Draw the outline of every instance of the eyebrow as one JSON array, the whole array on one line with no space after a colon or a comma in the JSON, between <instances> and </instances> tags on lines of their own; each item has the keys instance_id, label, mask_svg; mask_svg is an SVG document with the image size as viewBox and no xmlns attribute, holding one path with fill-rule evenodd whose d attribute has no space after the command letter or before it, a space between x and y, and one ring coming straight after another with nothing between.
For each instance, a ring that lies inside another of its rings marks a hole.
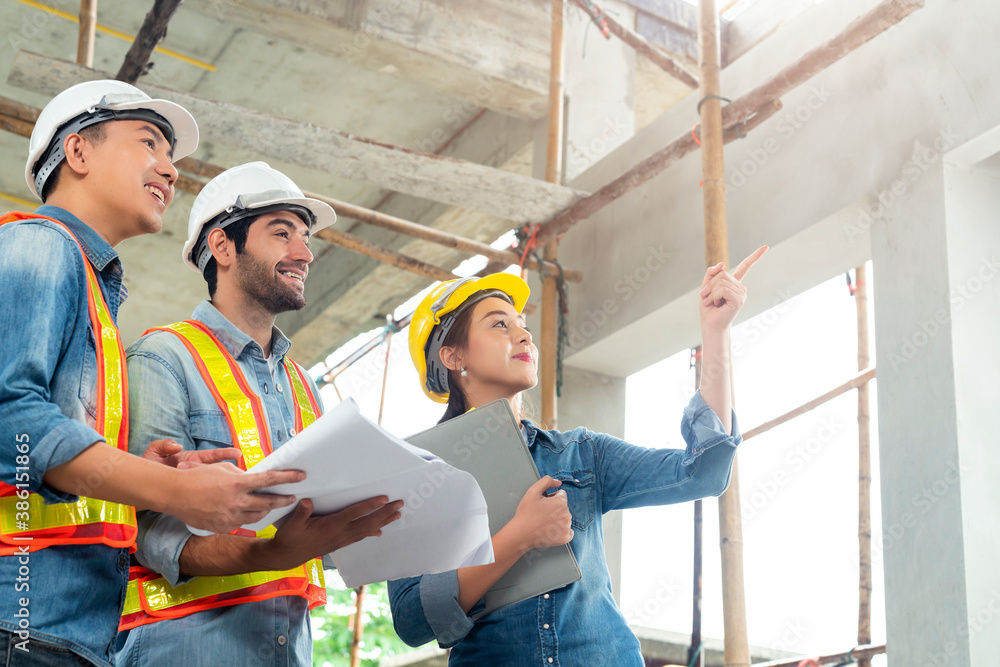
<instances>
[{"instance_id":1,"label":"eyebrow","mask_svg":"<svg viewBox=\"0 0 1000 667\"><path fill-rule=\"evenodd\" d=\"M155 129L150 125L143 125L137 130L141 131L145 131L153 137L157 144L163 143L167 142L161 131ZM169 158L172 159L174 153L172 145L167 152Z\"/></svg>"},{"instance_id":2,"label":"eyebrow","mask_svg":"<svg viewBox=\"0 0 1000 667\"><path fill-rule=\"evenodd\" d=\"M279 225L289 228L293 232L297 232L297 226L294 222L287 218L279 217L271 220L267 223L266 228ZM307 227L304 233L307 241L311 238L311 234ZM296 215L296 220L301 223L303 222Z\"/></svg>"},{"instance_id":3,"label":"eyebrow","mask_svg":"<svg viewBox=\"0 0 1000 667\"><path fill-rule=\"evenodd\" d=\"M507 317L511 316L507 311L499 310L494 310L487 313L482 316L481 321L491 316L495 315L499 315ZM517 315L516 318L523 327L526 323L526 322L522 315Z\"/></svg>"}]
</instances>

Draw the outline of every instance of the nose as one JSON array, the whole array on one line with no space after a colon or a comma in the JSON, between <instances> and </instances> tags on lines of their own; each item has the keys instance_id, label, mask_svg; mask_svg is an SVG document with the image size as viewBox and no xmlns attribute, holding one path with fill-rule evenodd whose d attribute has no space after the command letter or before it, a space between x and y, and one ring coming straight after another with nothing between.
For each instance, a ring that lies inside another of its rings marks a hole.
<instances>
[{"instance_id":1,"label":"nose","mask_svg":"<svg viewBox=\"0 0 1000 667\"><path fill-rule=\"evenodd\" d=\"M314 257L307 244L307 239L301 236L296 236L296 241L292 243L291 258L296 261L302 261L308 264L312 262Z\"/></svg>"},{"instance_id":2,"label":"nose","mask_svg":"<svg viewBox=\"0 0 1000 667\"><path fill-rule=\"evenodd\" d=\"M529 344L532 342L532 337L530 332L525 328L519 325L515 330L515 332L517 337L518 343Z\"/></svg>"},{"instance_id":3,"label":"nose","mask_svg":"<svg viewBox=\"0 0 1000 667\"><path fill-rule=\"evenodd\" d=\"M173 186L178 177L178 171L166 152L163 152L160 157L157 172L167 180L169 186Z\"/></svg>"}]
</instances>

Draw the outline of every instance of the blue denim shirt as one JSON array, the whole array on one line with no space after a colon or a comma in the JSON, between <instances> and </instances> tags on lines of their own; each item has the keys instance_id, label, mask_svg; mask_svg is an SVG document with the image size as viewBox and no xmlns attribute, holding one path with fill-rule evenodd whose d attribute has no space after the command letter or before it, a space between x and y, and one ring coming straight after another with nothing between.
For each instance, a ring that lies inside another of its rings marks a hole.
<instances>
[{"instance_id":1,"label":"blue denim shirt","mask_svg":"<svg viewBox=\"0 0 1000 667\"><path fill-rule=\"evenodd\" d=\"M119 639L122 646L117 665L262 665L312 665L312 640L307 601L291 595L233 606L206 610L175 620L165 620L131 629ZM170 437L189 450L233 446L231 433L226 419L197 368L190 353L173 333L151 332L132 345L127 352L130 399L130 441L143 442ZM195 310L192 317L207 325L234 358L263 403L273 448L277 449L294 434L295 418L292 390L283 363L291 342L275 327L270 351L277 364L274 378L259 344L225 318L211 303L204 301ZM148 512L140 512L136 557L139 562L162 575L173 585L190 579L180 574L179 557L191 534L183 523L171 516ZM319 403L321 397L311 378L307 379Z\"/></svg>"},{"instance_id":2,"label":"blue denim shirt","mask_svg":"<svg viewBox=\"0 0 1000 667\"><path fill-rule=\"evenodd\" d=\"M29 490L40 494L46 502L71 502L77 498L46 486L42 477L50 469L68 461L103 438L95 429L97 361L95 342L88 312L86 274L80 247L94 268L113 319L125 297L122 266L117 253L102 237L69 212L52 206L41 206L36 213L62 221L78 239L79 246L63 227L46 220L28 220L0 225L0 282L6 295L0 305L0 415L0 480L15 485L15 437L29 436ZM0 581L5 583L0 594L0 628L17 632L21 596L29 599L30 637L65 646L98 665L109 665L128 578L127 550L100 545L54 546L29 554L27 591L14 590L21 564L17 555L0 557Z\"/></svg>"},{"instance_id":3,"label":"blue denim shirt","mask_svg":"<svg viewBox=\"0 0 1000 667\"><path fill-rule=\"evenodd\" d=\"M721 494L727 488L737 445L742 441L734 413L732 418L733 435L727 435L720 420L697 392L684 411L681 428L686 450L649 449L632 445L612 436L580 428L566 432L541 430L525 420L528 445L539 473L562 481L571 513L574 536L570 543L582 573L581 580L560 589L500 609L475 622L469 618L482 608L482 600L465 615L458 603L458 581L456 571L388 582L395 631L407 643L414 646L436 639L442 648L452 647L449 665L531 666L586 665L643 666L639 643L613 599L603 540L602 515L611 510L676 503Z\"/></svg>"}]
</instances>

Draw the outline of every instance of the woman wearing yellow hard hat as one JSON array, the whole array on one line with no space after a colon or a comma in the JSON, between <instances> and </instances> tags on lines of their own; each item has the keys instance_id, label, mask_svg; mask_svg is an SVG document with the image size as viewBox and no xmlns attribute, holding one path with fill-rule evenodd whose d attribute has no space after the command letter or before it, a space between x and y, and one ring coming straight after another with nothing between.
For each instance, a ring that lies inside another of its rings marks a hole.
<instances>
[{"instance_id":1,"label":"woman wearing yellow hard hat","mask_svg":"<svg viewBox=\"0 0 1000 667\"><path fill-rule=\"evenodd\" d=\"M646 449L582 427L567 432L541 429L521 414L520 395L537 383L538 352L521 314L528 297L529 286L517 276L503 273L440 283L420 304L411 319L409 344L424 392L435 401L448 403L443 421L503 397L510 402L542 479L525 493L513 518L493 538L494 564L388 582L395 630L406 643L415 646L434 640L450 650L449 665L532 665L643 666L639 644L614 600L603 546L602 515L610 510L675 503L721 494L728 486L736 447L742 440L730 402L728 329L747 296L741 279L767 248L763 246L729 274L721 263L707 270L702 286L700 312L705 370L700 388L684 412L681 428L686 450ZM483 608L481 598L521 556L531 549L570 544L582 573L582 579L563 588L501 608L475 621L470 618Z\"/></svg>"}]
</instances>

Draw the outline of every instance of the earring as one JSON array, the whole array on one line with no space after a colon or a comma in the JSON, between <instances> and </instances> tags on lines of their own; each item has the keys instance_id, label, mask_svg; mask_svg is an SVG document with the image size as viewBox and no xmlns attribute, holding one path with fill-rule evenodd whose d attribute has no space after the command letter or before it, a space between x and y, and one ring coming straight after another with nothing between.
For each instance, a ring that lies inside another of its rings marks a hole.
<instances>
[{"instance_id":1,"label":"earring","mask_svg":"<svg viewBox=\"0 0 1000 667\"><path fill-rule=\"evenodd\" d=\"M464 366L462 367L461 368L461 377L465 378L465 377L469 376L465 368L464 370Z\"/></svg>"}]
</instances>

